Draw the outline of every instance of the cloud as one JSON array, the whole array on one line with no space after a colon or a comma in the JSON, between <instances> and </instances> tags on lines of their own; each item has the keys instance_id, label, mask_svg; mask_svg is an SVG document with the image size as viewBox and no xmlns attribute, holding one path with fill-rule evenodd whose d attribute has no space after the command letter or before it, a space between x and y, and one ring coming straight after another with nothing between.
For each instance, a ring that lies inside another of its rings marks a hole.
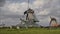
<instances>
[{"instance_id":1,"label":"cloud","mask_svg":"<svg viewBox=\"0 0 60 34\"><path fill-rule=\"evenodd\" d=\"M43 5L44 4L43 0L37 0L33 2L33 5L37 7L39 7Z\"/></svg>"},{"instance_id":2,"label":"cloud","mask_svg":"<svg viewBox=\"0 0 60 34\"><path fill-rule=\"evenodd\" d=\"M37 14L40 15L48 15L50 12L46 9L43 11L41 11Z\"/></svg>"},{"instance_id":3,"label":"cloud","mask_svg":"<svg viewBox=\"0 0 60 34\"><path fill-rule=\"evenodd\" d=\"M4 6L5 2L5 0L0 0L0 7Z\"/></svg>"},{"instance_id":4,"label":"cloud","mask_svg":"<svg viewBox=\"0 0 60 34\"><path fill-rule=\"evenodd\" d=\"M23 14L24 11L27 10L27 3L25 2L21 3L13 3L5 4L5 6L4 7L10 11L15 13L22 14Z\"/></svg>"}]
</instances>

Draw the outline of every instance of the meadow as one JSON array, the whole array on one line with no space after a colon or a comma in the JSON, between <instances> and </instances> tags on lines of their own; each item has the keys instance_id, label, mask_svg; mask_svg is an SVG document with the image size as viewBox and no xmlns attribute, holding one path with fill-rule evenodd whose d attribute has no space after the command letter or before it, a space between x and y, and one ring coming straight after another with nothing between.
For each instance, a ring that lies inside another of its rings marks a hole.
<instances>
[{"instance_id":1,"label":"meadow","mask_svg":"<svg viewBox=\"0 0 60 34\"><path fill-rule=\"evenodd\" d=\"M8 29L0 29L0 34L60 34L60 28L54 29L42 28L30 28L26 29L26 28L14 29L10 29L6 28Z\"/></svg>"}]
</instances>

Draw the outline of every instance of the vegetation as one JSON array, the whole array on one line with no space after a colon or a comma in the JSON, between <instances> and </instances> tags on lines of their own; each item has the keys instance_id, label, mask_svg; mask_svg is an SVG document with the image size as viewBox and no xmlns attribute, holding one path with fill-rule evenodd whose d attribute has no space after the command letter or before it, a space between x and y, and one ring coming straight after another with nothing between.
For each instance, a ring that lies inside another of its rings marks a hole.
<instances>
[{"instance_id":1,"label":"vegetation","mask_svg":"<svg viewBox=\"0 0 60 34\"><path fill-rule=\"evenodd\" d=\"M0 29L0 34L60 34L60 28L54 29L42 28L32 28L24 29L26 28L14 29L10 29L6 28L8 29Z\"/></svg>"}]
</instances>

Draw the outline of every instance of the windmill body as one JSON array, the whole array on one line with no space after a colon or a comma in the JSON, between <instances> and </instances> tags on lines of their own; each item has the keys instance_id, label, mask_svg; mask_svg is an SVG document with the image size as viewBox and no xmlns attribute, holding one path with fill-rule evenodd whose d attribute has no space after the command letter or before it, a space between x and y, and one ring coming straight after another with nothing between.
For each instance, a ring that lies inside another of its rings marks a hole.
<instances>
[{"instance_id":1,"label":"windmill body","mask_svg":"<svg viewBox=\"0 0 60 34\"><path fill-rule=\"evenodd\" d=\"M27 27L37 26L36 22L38 22L38 21L35 16L34 11L35 10L33 10L29 8L29 9L24 12L24 14L26 17L25 19L27 20L21 19L20 18L21 22L22 24L24 21L24 25ZM25 15L25 14L26 14L27 15Z\"/></svg>"}]
</instances>

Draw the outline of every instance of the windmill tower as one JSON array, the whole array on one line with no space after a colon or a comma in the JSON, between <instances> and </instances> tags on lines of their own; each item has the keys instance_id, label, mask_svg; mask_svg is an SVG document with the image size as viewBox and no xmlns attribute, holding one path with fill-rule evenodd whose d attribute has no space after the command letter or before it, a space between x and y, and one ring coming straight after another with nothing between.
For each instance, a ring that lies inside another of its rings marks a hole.
<instances>
[{"instance_id":1,"label":"windmill tower","mask_svg":"<svg viewBox=\"0 0 60 34\"><path fill-rule=\"evenodd\" d=\"M38 21L35 16L34 11L35 10L33 10L29 8L29 9L24 12L24 16L26 13L26 21L27 19L30 25L31 25L35 23L35 22L39 22Z\"/></svg>"},{"instance_id":2,"label":"windmill tower","mask_svg":"<svg viewBox=\"0 0 60 34\"><path fill-rule=\"evenodd\" d=\"M50 16L51 20L50 23L50 27L56 27L57 26L57 22L56 18Z\"/></svg>"}]
</instances>

